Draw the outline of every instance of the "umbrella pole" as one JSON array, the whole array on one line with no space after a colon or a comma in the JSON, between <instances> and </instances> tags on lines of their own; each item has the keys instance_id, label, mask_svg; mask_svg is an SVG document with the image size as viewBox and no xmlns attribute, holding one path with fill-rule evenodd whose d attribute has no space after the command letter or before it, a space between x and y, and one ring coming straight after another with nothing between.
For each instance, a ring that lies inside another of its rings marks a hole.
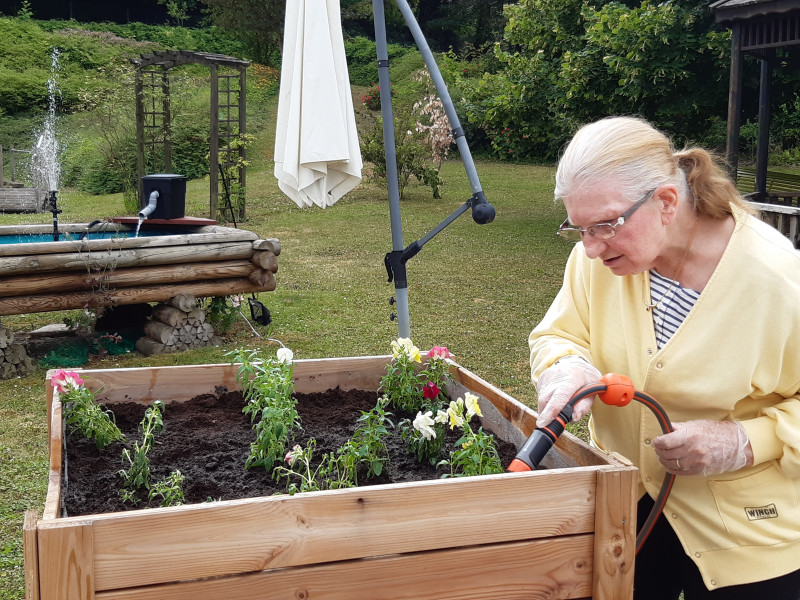
<instances>
[{"instance_id":1,"label":"umbrella pole","mask_svg":"<svg viewBox=\"0 0 800 600\"><path fill-rule=\"evenodd\" d=\"M394 123L391 99L391 89L384 8L383 0L373 0L374 21L383 128L385 157L389 202L393 257L401 256L404 249L400 208L400 198L395 146ZM394 277L397 308L398 336L404 338L410 338L410 325L405 261L393 260L390 275Z\"/></svg>"}]
</instances>

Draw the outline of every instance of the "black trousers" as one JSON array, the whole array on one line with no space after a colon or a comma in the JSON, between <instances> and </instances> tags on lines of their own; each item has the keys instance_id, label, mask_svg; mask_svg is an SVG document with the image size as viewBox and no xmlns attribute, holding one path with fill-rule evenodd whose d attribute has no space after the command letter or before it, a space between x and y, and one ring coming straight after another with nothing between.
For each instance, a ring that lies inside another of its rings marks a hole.
<instances>
[{"instance_id":1,"label":"black trousers","mask_svg":"<svg viewBox=\"0 0 800 600\"><path fill-rule=\"evenodd\" d=\"M685 600L774 600L800 600L800 570L774 579L747 584L726 587L711 591L707 589L695 564L686 554L672 528L662 514L658 519L652 531L635 560L634 590L634 600L678 600L682 592ZM638 503L637 532L641 527L654 503L646 494ZM800 566L800 555L797 560Z\"/></svg>"}]
</instances>

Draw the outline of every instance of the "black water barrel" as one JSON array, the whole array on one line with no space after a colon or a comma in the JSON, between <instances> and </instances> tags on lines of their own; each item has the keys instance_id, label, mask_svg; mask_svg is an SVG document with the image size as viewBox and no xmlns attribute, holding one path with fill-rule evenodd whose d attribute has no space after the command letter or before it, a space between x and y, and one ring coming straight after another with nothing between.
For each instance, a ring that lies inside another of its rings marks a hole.
<instances>
[{"instance_id":1,"label":"black water barrel","mask_svg":"<svg viewBox=\"0 0 800 600\"><path fill-rule=\"evenodd\" d=\"M185 217L185 202L187 177L179 174L150 174L142 177L143 196L139 200L139 210L144 209L149 203L151 193L155 190L159 193L155 210L149 215L148 219L173 219Z\"/></svg>"}]
</instances>

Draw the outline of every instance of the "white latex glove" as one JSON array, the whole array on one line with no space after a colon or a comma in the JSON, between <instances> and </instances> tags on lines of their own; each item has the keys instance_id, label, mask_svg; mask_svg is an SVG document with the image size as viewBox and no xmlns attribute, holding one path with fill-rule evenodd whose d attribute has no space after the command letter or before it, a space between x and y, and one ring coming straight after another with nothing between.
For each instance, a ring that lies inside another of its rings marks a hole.
<instances>
[{"instance_id":1,"label":"white latex glove","mask_svg":"<svg viewBox=\"0 0 800 600\"><path fill-rule=\"evenodd\" d=\"M600 372L586 360L578 356L570 355L560 359L553 365L542 372L537 382L538 410L537 427L545 426L553 420L569 401L576 391L587 385L598 383L602 376ZM580 421L590 410L595 396L590 396L579 401L573 408L573 421Z\"/></svg>"},{"instance_id":2,"label":"white latex glove","mask_svg":"<svg viewBox=\"0 0 800 600\"><path fill-rule=\"evenodd\" d=\"M676 431L656 437L652 442L661 463L669 473L684 475L698 475L709 476L739 469L753 462L753 455L748 436L744 428L740 423L733 421L696 420L672 424Z\"/></svg>"}]
</instances>

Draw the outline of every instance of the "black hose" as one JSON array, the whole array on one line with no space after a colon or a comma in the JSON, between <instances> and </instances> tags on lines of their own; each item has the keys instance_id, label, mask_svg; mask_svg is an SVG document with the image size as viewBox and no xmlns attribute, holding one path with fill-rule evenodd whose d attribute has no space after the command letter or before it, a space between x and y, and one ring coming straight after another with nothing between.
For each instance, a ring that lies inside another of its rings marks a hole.
<instances>
[{"instance_id":1,"label":"black hose","mask_svg":"<svg viewBox=\"0 0 800 600\"><path fill-rule=\"evenodd\" d=\"M569 401L558 415L548 425L536 429L519 451L515 460L523 462L531 469L535 469L571 420L574 407L580 400L598 394L603 401L602 394L608 390L608 386L602 383L587 386L578 391ZM675 474L666 473L659 492L655 500L654 505L637 536L635 552L638 554L653 528L667 501L675 480ZM634 391L633 398L644 405L652 411L658 421L663 433L670 433L674 430L666 413L656 400L644 392Z\"/></svg>"}]
</instances>

